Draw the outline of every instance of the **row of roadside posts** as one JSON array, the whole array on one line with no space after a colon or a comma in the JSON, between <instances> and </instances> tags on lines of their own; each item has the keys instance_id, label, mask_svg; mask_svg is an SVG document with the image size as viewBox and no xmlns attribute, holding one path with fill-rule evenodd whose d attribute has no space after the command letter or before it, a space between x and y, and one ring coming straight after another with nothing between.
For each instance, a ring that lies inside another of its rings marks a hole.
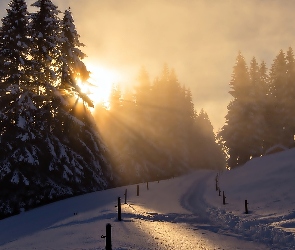
<instances>
[{"instance_id":1,"label":"row of roadside posts","mask_svg":"<svg viewBox=\"0 0 295 250\"><path fill-rule=\"evenodd\" d=\"M101 238L105 238L105 242L106 244L105 249L108 250L112 250L111 235L111 227L112 227L110 223L109 223L107 224L106 225L106 235L102 235ZM118 214L118 221L120 221L122 220L121 205L121 199L122 198L118 197L117 202ZM126 189L124 194L124 198L125 198L124 204L127 204L127 189ZM139 186L138 184L136 189L137 193L137 196L139 196ZM149 190L149 184L147 181L147 190ZM158 182L159 184L159 181Z\"/></svg>"},{"instance_id":2,"label":"row of roadside posts","mask_svg":"<svg viewBox=\"0 0 295 250\"><path fill-rule=\"evenodd\" d=\"M216 191L218 191L220 197L221 195L221 191L218 185L219 177L218 172L215 178L215 187ZM249 213L248 208L248 204L249 204L247 200L246 199L244 204L245 206L245 214L248 214ZM223 205L226 205L226 198L224 190L223 193Z\"/></svg>"}]
</instances>

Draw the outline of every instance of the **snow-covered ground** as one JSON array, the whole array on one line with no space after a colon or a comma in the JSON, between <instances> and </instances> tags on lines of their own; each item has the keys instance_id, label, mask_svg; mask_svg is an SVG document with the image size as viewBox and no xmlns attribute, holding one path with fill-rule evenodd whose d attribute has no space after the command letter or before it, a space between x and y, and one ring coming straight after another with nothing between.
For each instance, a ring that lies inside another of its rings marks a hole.
<instances>
[{"instance_id":1,"label":"snow-covered ground","mask_svg":"<svg viewBox=\"0 0 295 250\"><path fill-rule=\"evenodd\" d=\"M112 249L120 250L135 249L295 249L295 149L251 160L245 166L219 174L218 185L221 190L221 197L215 187L216 171L197 171L185 176L164 181L149 183L149 191L145 183L140 184L140 195L136 196L136 185L117 188L76 197L47 205L0 221L0 249L104 249L106 240L100 237L105 234L107 222L112 225ZM117 199L120 195L122 202L122 221L117 220ZM245 202L247 198L249 214L245 214ZM226 203L223 206L222 191L225 191ZM124 193L127 188L127 204L124 204Z\"/></svg>"}]
</instances>

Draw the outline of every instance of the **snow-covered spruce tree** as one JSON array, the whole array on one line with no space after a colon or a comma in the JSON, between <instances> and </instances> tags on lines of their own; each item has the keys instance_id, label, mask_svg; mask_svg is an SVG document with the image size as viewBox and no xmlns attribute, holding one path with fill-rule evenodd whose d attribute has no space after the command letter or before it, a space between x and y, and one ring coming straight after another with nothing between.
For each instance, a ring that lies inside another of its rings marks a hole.
<instances>
[{"instance_id":1,"label":"snow-covered spruce tree","mask_svg":"<svg viewBox=\"0 0 295 250\"><path fill-rule=\"evenodd\" d=\"M259 114L260 119L258 119L261 123L257 126L260 131L259 135L261 136L262 154L264 154L266 150L270 148L271 146L269 138L270 132L271 134L270 127L269 125L268 125L272 118L272 108L270 100L269 89L269 80L268 71L266 65L266 64L263 60L259 66L259 78L257 87L256 91L257 95L256 101L259 108L258 114Z\"/></svg>"},{"instance_id":2,"label":"snow-covered spruce tree","mask_svg":"<svg viewBox=\"0 0 295 250\"><path fill-rule=\"evenodd\" d=\"M7 14L2 20L0 46L0 66L1 70L0 89L0 103L1 107L0 114L0 143L1 147L0 158L0 207L1 215L11 213L16 205L14 202L10 202L13 198L16 202L17 193L11 183L17 183L21 182L28 185L27 178L21 172L23 158L18 159L20 153L23 149L24 142L22 139L29 135L24 131L25 115L25 109L22 105L23 98L29 85L29 63L28 59L29 55L29 46L30 42L28 34L28 17L27 6L24 0L14 0L9 3L9 9L7 9Z\"/></svg>"},{"instance_id":3,"label":"snow-covered spruce tree","mask_svg":"<svg viewBox=\"0 0 295 250\"><path fill-rule=\"evenodd\" d=\"M96 131L87 107L82 104L81 114L76 112L76 107L71 106L69 96L75 96L76 89L67 89L68 94L64 96L65 88L61 88L62 56L61 51L63 38L59 24L57 7L53 5L50 0L37 1L34 5L40 7L40 12L32 14L32 19L30 28L32 32L29 36L33 41L30 45L31 61L27 64L29 69L29 80L23 83L20 94L14 101L18 106L19 110L18 119L11 122L15 129L7 135L5 127L1 133L1 138L0 179L0 217L4 217L18 212L22 209L27 209L70 196L106 188L110 182L107 176L109 168L106 157L106 151ZM5 118L15 114L11 108L4 114L1 110L1 115ZM20 75L24 72L24 67L19 66L16 73ZM1 94L1 101L8 96ZM5 79L1 79L1 83L6 84Z\"/></svg>"},{"instance_id":4,"label":"snow-covered spruce tree","mask_svg":"<svg viewBox=\"0 0 295 250\"><path fill-rule=\"evenodd\" d=\"M93 106L93 104L89 97L85 95L77 84L78 79L82 82L88 80L90 72L87 69L83 61L86 55L80 50L80 47L86 46L78 40L80 36L77 31L74 22L70 9L65 11L63 19L61 23L62 27L62 32L61 59L60 57L61 65L61 83L59 87L60 89L67 90L67 94L71 95L74 93L80 97L85 102L90 106Z\"/></svg>"},{"instance_id":5,"label":"snow-covered spruce tree","mask_svg":"<svg viewBox=\"0 0 295 250\"><path fill-rule=\"evenodd\" d=\"M286 100L288 99L288 91L287 64L285 53L281 49L279 53L275 58L271 67L269 75L270 85L270 99L271 105L270 105L272 116L267 125L270 127L270 146L277 144L282 144L288 146L288 136L287 129L289 125L287 118L289 115L287 112Z\"/></svg>"},{"instance_id":6,"label":"snow-covered spruce tree","mask_svg":"<svg viewBox=\"0 0 295 250\"><path fill-rule=\"evenodd\" d=\"M46 93L50 92L50 85L54 86L57 82L57 70L60 66L60 62L58 59L60 56L60 52L61 40L60 35L61 31L60 24L60 20L58 16L59 12L57 6L53 4L51 0L38 0L31 6L39 8L39 11L31 14L30 30L30 34L32 38L31 53L32 59L33 75L35 83L38 84L38 93Z\"/></svg>"},{"instance_id":7,"label":"snow-covered spruce tree","mask_svg":"<svg viewBox=\"0 0 295 250\"><path fill-rule=\"evenodd\" d=\"M220 136L225 143L226 148L228 149L228 153L230 157L228 161L228 164L231 168L244 163L249 160L251 155L249 151L251 147L249 136L251 136L252 131L249 131L249 124L253 118L252 108L251 93L251 83L249 74L247 66L244 57L239 53L237 57L236 64L233 69L232 79L230 83L231 90L229 92L234 98L228 106L228 112L226 116L226 123L220 132Z\"/></svg>"},{"instance_id":8,"label":"snow-covered spruce tree","mask_svg":"<svg viewBox=\"0 0 295 250\"><path fill-rule=\"evenodd\" d=\"M268 136L265 137L266 146L270 147L276 144L282 144L288 147L294 146L295 123L294 122L295 103L294 99L295 89L295 69L294 56L292 48L289 48L286 54L281 49L280 51L274 60L269 73L269 94L267 100L268 100L266 110L267 132Z\"/></svg>"},{"instance_id":9,"label":"snow-covered spruce tree","mask_svg":"<svg viewBox=\"0 0 295 250\"><path fill-rule=\"evenodd\" d=\"M295 123L295 98L294 100L295 92L295 62L293 49L290 46L286 53L286 70L287 78L286 95L284 99L283 100L284 102L286 115L285 116L286 121L285 122L286 125L285 130L286 137L285 138L285 145L289 147L294 147Z\"/></svg>"},{"instance_id":10,"label":"snow-covered spruce tree","mask_svg":"<svg viewBox=\"0 0 295 250\"><path fill-rule=\"evenodd\" d=\"M257 62L255 57L253 57L250 63L249 73L250 79L250 84L251 86L249 90L249 102L248 109L251 114L250 120L247 123L248 138L250 147L249 148L249 153L251 157L255 157L259 156L263 154L263 138L264 132L267 126L266 126L264 114L265 114L265 103L267 95L267 91L266 86L264 80L263 72Z\"/></svg>"},{"instance_id":11,"label":"snow-covered spruce tree","mask_svg":"<svg viewBox=\"0 0 295 250\"><path fill-rule=\"evenodd\" d=\"M14 0L9 3L9 9L7 9L7 15L2 20L2 24L0 36L1 37L0 42L0 91L1 97L0 102L2 114L7 114L9 111L9 118L2 117L1 122L5 121L9 123L9 126L1 126L3 130L4 130L8 133L7 129L14 127L18 120L19 108L17 104L19 97L23 92L29 81L28 69L29 43L27 24L28 24L28 13L26 4L24 0Z\"/></svg>"}]
</instances>

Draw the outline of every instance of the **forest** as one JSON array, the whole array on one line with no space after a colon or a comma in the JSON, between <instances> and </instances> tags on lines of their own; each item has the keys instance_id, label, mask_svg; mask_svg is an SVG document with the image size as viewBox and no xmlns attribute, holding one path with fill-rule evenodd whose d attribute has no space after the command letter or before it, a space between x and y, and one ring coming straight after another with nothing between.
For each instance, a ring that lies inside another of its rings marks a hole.
<instances>
[{"instance_id":1,"label":"forest","mask_svg":"<svg viewBox=\"0 0 295 250\"><path fill-rule=\"evenodd\" d=\"M122 185L169 178L200 168L225 169L225 156L220 145L216 143L216 138L208 115L200 108L198 112L193 105L191 90L180 83L174 70L165 65L160 75L152 81L144 68L140 69L137 83L131 92L123 95L120 90L114 87L110 97L110 106L96 105L82 89L80 83L87 82L91 73L83 61L86 55L82 52L83 44L76 29L70 7L62 13L51 0L38 0L31 5L36 11L29 14L25 0L12 0L8 6L6 15L1 19L0 38L0 218L5 217L64 198Z\"/></svg>"},{"instance_id":2,"label":"forest","mask_svg":"<svg viewBox=\"0 0 295 250\"><path fill-rule=\"evenodd\" d=\"M113 89L110 100L110 109L108 110L100 106L96 107L94 114L100 132L111 153L112 165L116 167L116 172L121 172L120 177L124 179L124 183L131 183L135 180L142 181L180 175L191 169L225 169L225 156L220 145L216 144L216 137L213 131L213 127L206 112L202 108L198 113L195 109L190 89L180 85L174 70L164 65L161 74L151 83L147 72L143 67L139 72L137 84L133 92L127 92L123 96L119 89Z\"/></svg>"},{"instance_id":3,"label":"forest","mask_svg":"<svg viewBox=\"0 0 295 250\"><path fill-rule=\"evenodd\" d=\"M230 82L230 93L233 99L228 106L228 112L226 116L226 123L218 134L218 139L222 145L228 156L227 164L229 168L233 168L237 166L242 165L253 157L258 157L265 154L268 149L276 145L281 145L287 148L294 147L295 121L295 63L293 50L290 46L286 53L281 49L273 61L269 70L268 70L265 62L258 63L255 57L253 57L248 68L244 58L240 52L237 57L236 64L233 69L232 78Z\"/></svg>"}]
</instances>

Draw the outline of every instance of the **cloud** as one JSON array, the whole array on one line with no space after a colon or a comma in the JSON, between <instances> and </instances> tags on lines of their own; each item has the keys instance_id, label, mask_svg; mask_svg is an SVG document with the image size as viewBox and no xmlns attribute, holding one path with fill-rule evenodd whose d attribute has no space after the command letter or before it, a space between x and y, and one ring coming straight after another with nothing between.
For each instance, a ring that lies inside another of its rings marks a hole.
<instances>
[{"instance_id":1,"label":"cloud","mask_svg":"<svg viewBox=\"0 0 295 250\"><path fill-rule=\"evenodd\" d=\"M144 65L149 72L152 79L159 74L164 63L174 68L181 83L191 88L197 109L206 108L215 128L222 126L227 111L226 107L231 97L228 93L232 70L239 49L249 63L254 55L258 61L264 60L270 65L280 49L286 50L290 46L294 47L295 22L293 20L294 1L255 0L251 1L242 1L226 0L222 1L204 0L151 0L147 1L135 0L110 0L106 1L100 0L55 0L54 2L62 11L71 5L76 26L82 42L86 44L84 50L88 56L87 60L120 71L126 77L121 81L127 84L133 83L141 66ZM9 1L1 0L0 8Z\"/></svg>"}]
</instances>

